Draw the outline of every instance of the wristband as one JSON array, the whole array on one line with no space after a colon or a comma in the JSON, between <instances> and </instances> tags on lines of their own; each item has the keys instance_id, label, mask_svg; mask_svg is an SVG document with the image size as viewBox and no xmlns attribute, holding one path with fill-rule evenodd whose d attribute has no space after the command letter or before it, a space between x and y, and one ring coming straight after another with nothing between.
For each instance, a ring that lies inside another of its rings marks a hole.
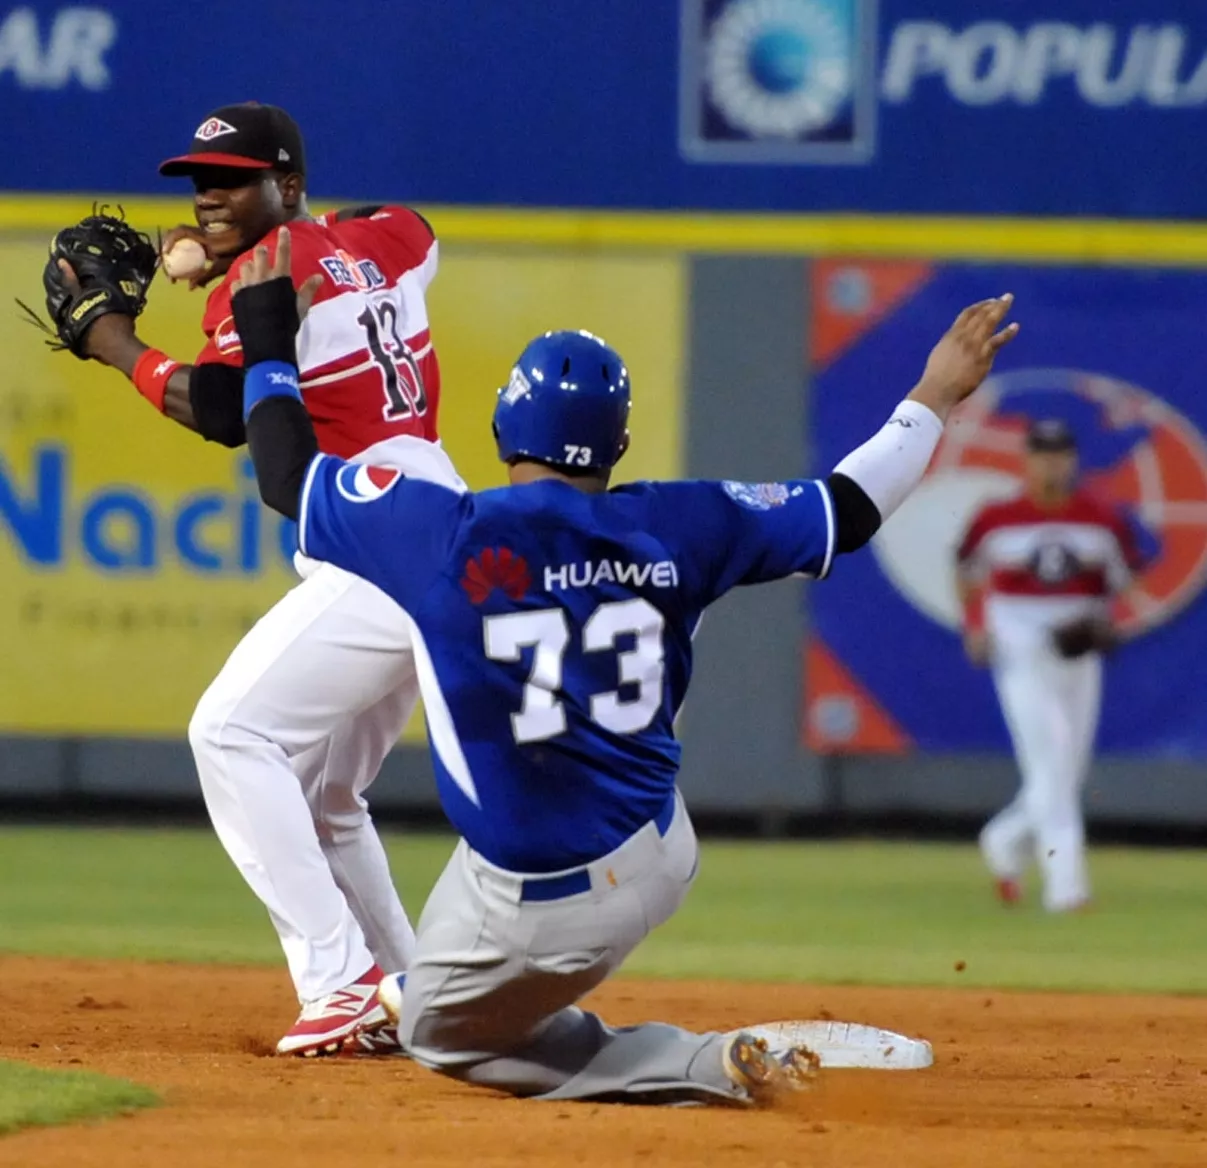
<instances>
[{"instance_id":1,"label":"wristband","mask_svg":"<svg viewBox=\"0 0 1207 1168\"><path fill-rule=\"evenodd\" d=\"M247 368L244 375L244 418L245 424L256 405L267 398L276 397L291 397L301 402L297 367L287 362L269 360L260 362Z\"/></svg>"},{"instance_id":2,"label":"wristband","mask_svg":"<svg viewBox=\"0 0 1207 1168\"><path fill-rule=\"evenodd\" d=\"M149 348L142 353L136 361L131 374L131 379L138 392L156 408L159 412L163 414L167 384L172 375L181 367L181 363L174 360L159 350Z\"/></svg>"}]
</instances>

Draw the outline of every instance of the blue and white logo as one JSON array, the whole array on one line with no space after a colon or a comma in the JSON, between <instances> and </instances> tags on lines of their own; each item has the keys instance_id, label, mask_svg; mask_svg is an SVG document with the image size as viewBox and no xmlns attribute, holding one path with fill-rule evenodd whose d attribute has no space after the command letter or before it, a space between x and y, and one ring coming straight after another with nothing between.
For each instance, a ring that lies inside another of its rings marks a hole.
<instances>
[{"instance_id":1,"label":"blue and white logo","mask_svg":"<svg viewBox=\"0 0 1207 1168\"><path fill-rule=\"evenodd\" d=\"M681 148L688 159L711 162L842 163L867 161L871 156L875 140L874 0L683 0L681 82Z\"/></svg>"},{"instance_id":2,"label":"blue and white logo","mask_svg":"<svg viewBox=\"0 0 1207 1168\"><path fill-rule=\"evenodd\" d=\"M784 505L790 497L789 487L782 483L749 483L734 481L723 481L722 487L726 494L737 503L752 510L764 511Z\"/></svg>"}]
</instances>

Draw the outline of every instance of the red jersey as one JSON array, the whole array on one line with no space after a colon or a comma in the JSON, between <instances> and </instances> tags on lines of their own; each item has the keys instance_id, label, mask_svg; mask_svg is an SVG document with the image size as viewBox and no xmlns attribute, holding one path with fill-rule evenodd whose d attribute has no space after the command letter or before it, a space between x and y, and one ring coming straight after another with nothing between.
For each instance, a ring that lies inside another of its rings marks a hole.
<instances>
[{"instance_id":1,"label":"red jersey","mask_svg":"<svg viewBox=\"0 0 1207 1168\"><path fill-rule=\"evenodd\" d=\"M1077 491L1063 506L1045 510L1025 496L987 505L975 516L957 552L960 563L978 569L989 594L1019 598L1087 597L1104 598L1124 588L1130 576L1143 565L1134 532L1120 512L1087 491Z\"/></svg>"},{"instance_id":2,"label":"red jersey","mask_svg":"<svg viewBox=\"0 0 1207 1168\"><path fill-rule=\"evenodd\" d=\"M404 434L436 442L440 375L429 326L424 294L438 267L438 246L428 225L414 212L402 206L388 206L367 217L338 220L333 212L316 220L290 222L294 284L299 286L313 274L324 280L297 337L301 393L323 452L349 459L379 442ZM231 288L242 256L210 295L202 321L208 341L196 361L241 365L242 347L231 313ZM275 228L262 242L275 241Z\"/></svg>"}]
</instances>

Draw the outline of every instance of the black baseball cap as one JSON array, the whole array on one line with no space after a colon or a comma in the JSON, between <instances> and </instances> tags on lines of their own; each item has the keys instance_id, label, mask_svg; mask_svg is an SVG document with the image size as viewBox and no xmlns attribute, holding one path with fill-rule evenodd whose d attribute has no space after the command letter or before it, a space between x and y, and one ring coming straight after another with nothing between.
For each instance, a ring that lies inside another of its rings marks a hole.
<instances>
[{"instance_id":1,"label":"black baseball cap","mask_svg":"<svg viewBox=\"0 0 1207 1168\"><path fill-rule=\"evenodd\" d=\"M189 153L168 159L159 165L159 174L170 177L191 175L201 167L225 167L255 169L272 169L305 175L304 148L301 132L291 117L282 108L255 102L246 102L221 107L210 113L196 130Z\"/></svg>"},{"instance_id":2,"label":"black baseball cap","mask_svg":"<svg viewBox=\"0 0 1207 1168\"><path fill-rule=\"evenodd\" d=\"M1072 429L1065 420L1057 418L1035 420L1030 423L1026 439L1026 447L1030 452L1062 452L1076 449L1076 440Z\"/></svg>"}]
</instances>

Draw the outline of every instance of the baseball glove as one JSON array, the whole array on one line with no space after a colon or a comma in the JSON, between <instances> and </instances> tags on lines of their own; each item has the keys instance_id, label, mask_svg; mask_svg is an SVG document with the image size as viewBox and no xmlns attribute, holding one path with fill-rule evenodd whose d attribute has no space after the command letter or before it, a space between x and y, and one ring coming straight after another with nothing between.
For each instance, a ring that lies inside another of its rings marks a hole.
<instances>
[{"instance_id":1,"label":"baseball glove","mask_svg":"<svg viewBox=\"0 0 1207 1168\"><path fill-rule=\"evenodd\" d=\"M49 336L48 345L57 351L68 350L81 359L88 359L83 347L88 330L99 317L112 312L134 318L142 312L158 260L158 250L147 235L134 230L125 220L120 206L118 216L106 214L104 205L76 225L61 230L52 241L43 276L49 325L24 302L16 301L33 323ZM79 284L71 280L58 264L62 259L70 265Z\"/></svg>"},{"instance_id":2,"label":"baseball glove","mask_svg":"<svg viewBox=\"0 0 1207 1168\"><path fill-rule=\"evenodd\" d=\"M1117 645L1117 636L1111 622L1099 617L1084 617L1053 629L1053 639L1058 654L1064 659L1075 659L1092 652L1107 652Z\"/></svg>"}]
</instances>

